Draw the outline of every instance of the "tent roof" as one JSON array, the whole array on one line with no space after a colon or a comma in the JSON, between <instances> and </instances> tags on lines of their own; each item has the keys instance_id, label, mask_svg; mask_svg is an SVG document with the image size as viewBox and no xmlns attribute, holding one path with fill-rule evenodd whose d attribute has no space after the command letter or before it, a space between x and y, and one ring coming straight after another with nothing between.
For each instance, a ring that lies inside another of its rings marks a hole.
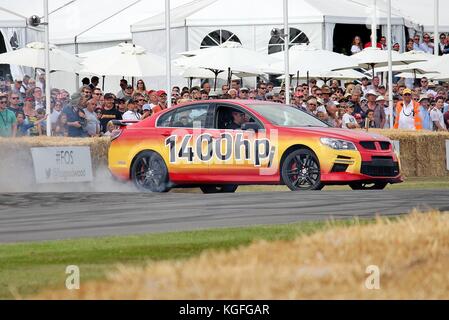
<instances>
[{"instance_id":1,"label":"tent roof","mask_svg":"<svg viewBox=\"0 0 449 320\"><path fill-rule=\"evenodd\" d=\"M77 39L78 43L95 42L128 40L132 39L130 28L131 24L164 11L165 5L165 0L122 0L118 1L102 0L90 1L92 0L49 0L50 24L50 42L57 44L63 44L74 43L74 38L78 35ZM42 0L0 0L0 7L3 7L24 17L28 17L35 14L43 17L43 9ZM172 0L173 6L182 4L192 0ZM0 15L0 21L4 20ZM98 27L92 27L99 23Z\"/></svg>"},{"instance_id":2,"label":"tent roof","mask_svg":"<svg viewBox=\"0 0 449 320\"><path fill-rule=\"evenodd\" d=\"M27 23L26 18L15 13L10 11L5 7L0 6L0 27L26 27Z\"/></svg>"},{"instance_id":3,"label":"tent roof","mask_svg":"<svg viewBox=\"0 0 449 320\"><path fill-rule=\"evenodd\" d=\"M171 12L172 27L193 26L257 25L264 24L283 24L283 5L282 0L195 0L181 7L174 7ZM364 24L370 24L370 5L370 0L336 0L332 1L324 0L297 0L289 2L289 23L320 23L324 22ZM131 32L165 29L165 17L163 12L132 25ZM395 13L392 20L393 24L404 24L404 19ZM387 20L385 11L379 10L379 17L382 22ZM233 14L222 14L231 10Z\"/></svg>"},{"instance_id":4,"label":"tent roof","mask_svg":"<svg viewBox=\"0 0 449 320\"><path fill-rule=\"evenodd\" d=\"M392 0L392 4L402 15L406 16L411 17L414 22L418 23L423 26L425 31L430 32L434 32L434 0ZM444 1L440 0L439 3L439 32L449 32L449 22L446 16L449 11L449 1L445 0Z\"/></svg>"}]
</instances>

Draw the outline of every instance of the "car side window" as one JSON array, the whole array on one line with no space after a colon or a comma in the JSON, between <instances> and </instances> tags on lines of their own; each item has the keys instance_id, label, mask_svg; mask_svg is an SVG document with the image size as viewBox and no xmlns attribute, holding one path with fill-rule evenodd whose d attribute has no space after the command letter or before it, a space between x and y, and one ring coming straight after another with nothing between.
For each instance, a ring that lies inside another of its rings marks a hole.
<instances>
[{"instance_id":1,"label":"car side window","mask_svg":"<svg viewBox=\"0 0 449 320\"><path fill-rule=\"evenodd\" d=\"M208 112L209 105L196 105L191 107L179 108L174 110L163 115L158 119L157 124L158 127L188 128L192 128L196 127L205 128Z\"/></svg>"},{"instance_id":2,"label":"car side window","mask_svg":"<svg viewBox=\"0 0 449 320\"><path fill-rule=\"evenodd\" d=\"M215 129L232 129L230 130L240 129L234 123L234 119L233 112L242 113L242 118L241 123L255 122L259 123L263 127L252 115L239 109L233 107L227 106L219 106L216 115Z\"/></svg>"}]
</instances>

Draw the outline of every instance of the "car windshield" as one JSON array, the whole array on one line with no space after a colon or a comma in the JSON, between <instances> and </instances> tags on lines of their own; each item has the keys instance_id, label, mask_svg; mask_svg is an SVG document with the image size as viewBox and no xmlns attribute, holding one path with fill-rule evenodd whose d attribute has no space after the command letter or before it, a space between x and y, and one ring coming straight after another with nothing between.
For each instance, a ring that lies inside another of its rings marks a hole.
<instances>
[{"instance_id":1,"label":"car windshield","mask_svg":"<svg viewBox=\"0 0 449 320\"><path fill-rule=\"evenodd\" d=\"M295 107L289 105L277 104L255 104L248 107L250 107L261 115L267 120L274 125L278 126L289 127L330 127L328 125L317 118Z\"/></svg>"}]
</instances>

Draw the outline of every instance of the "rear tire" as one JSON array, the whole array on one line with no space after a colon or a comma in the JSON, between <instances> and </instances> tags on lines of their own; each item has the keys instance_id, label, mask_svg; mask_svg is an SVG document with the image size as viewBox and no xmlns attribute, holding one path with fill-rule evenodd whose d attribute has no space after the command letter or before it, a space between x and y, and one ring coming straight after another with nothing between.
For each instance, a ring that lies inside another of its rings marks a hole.
<instances>
[{"instance_id":1,"label":"rear tire","mask_svg":"<svg viewBox=\"0 0 449 320\"><path fill-rule=\"evenodd\" d=\"M131 169L131 179L136 187L141 191L146 191L162 193L170 191L168 180L168 170L162 157L154 151L144 151L136 157Z\"/></svg>"},{"instance_id":2,"label":"rear tire","mask_svg":"<svg viewBox=\"0 0 449 320\"><path fill-rule=\"evenodd\" d=\"M307 190L321 190L325 185L321 183L320 176L320 169L319 162L315 154L311 151L307 149L299 149L292 152L287 156L282 165L281 172L282 181L286 184L291 191Z\"/></svg>"},{"instance_id":3,"label":"rear tire","mask_svg":"<svg viewBox=\"0 0 449 320\"><path fill-rule=\"evenodd\" d=\"M239 185L205 185L200 187L201 191L205 194L222 193L233 193L237 190L238 186Z\"/></svg>"},{"instance_id":4,"label":"rear tire","mask_svg":"<svg viewBox=\"0 0 449 320\"><path fill-rule=\"evenodd\" d=\"M356 182L348 184L352 190L383 190L386 186L389 183L384 182L366 183Z\"/></svg>"}]
</instances>

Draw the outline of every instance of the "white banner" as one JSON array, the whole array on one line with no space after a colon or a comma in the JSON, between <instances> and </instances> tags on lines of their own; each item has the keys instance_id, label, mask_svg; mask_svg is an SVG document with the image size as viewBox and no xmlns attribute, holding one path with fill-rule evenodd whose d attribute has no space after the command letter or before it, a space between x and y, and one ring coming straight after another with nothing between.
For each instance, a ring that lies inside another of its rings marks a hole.
<instances>
[{"instance_id":1,"label":"white banner","mask_svg":"<svg viewBox=\"0 0 449 320\"><path fill-rule=\"evenodd\" d=\"M93 180L92 167L90 149L89 147L63 147L53 147L31 148L36 180L37 183L53 183L76 182L89 182Z\"/></svg>"}]
</instances>

